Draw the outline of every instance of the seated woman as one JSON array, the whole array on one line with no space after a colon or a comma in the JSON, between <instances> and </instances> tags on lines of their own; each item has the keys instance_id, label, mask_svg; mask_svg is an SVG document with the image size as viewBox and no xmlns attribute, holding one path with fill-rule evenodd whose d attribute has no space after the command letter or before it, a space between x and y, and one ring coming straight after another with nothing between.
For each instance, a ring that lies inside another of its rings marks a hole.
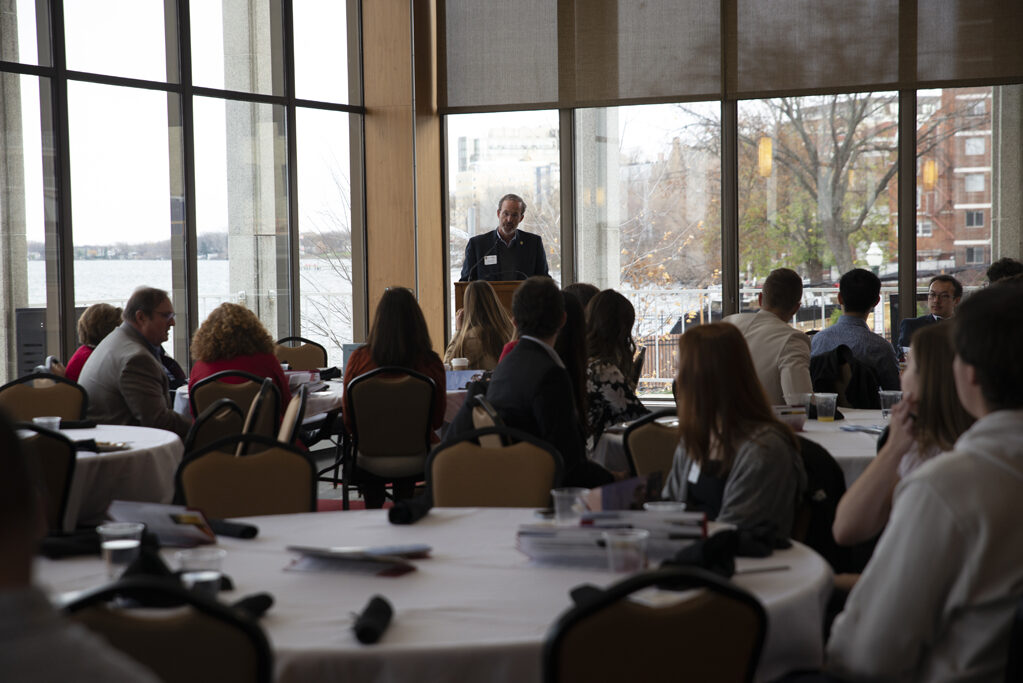
<instances>
[{"instance_id":1,"label":"seated woman","mask_svg":"<svg viewBox=\"0 0 1023 683\"><path fill-rule=\"evenodd\" d=\"M587 341L588 357L586 387L587 397L587 419L591 450L605 429L611 425L641 417L649 412L638 399L630 379L633 375L633 358L636 350L631 331L635 320L635 311L629 300L616 291L609 289L600 292L591 299L587 309Z\"/></svg>"},{"instance_id":2,"label":"seated woman","mask_svg":"<svg viewBox=\"0 0 1023 683\"><path fill-rule=\"evenodd\" d=\"M101 303L88 306L79 319L77 326L78 337L82 345L76 350L69 360L64 370L64 376L68 379L77 382L84 364L96 346L112 331L122 322L122 309L105 303Z\"/></svg>"},{"instance_id":3,"label":"seated woman","mask_svg":"<svg viewBox=\"0 0 1023 683\"><path fill-rule=\"evenodd\" d=\"M582 433L587 433L586 422L586 365L588 356L586 342L586 326L584 308L576 296L563 288L562 292L565 308L565 322L557 335L554 348L565 367L571 381L578 419Z\"/></svg>"},{"instance_id":4,"label":"seated woman","mask_svg":"<svg viewBox=\"0 0 1023 683\"><path fill-rule=\"evenodd\" d=\"M282 415L291 399L289 383L274 352L274 341L265 327L254 313L242 305L231 303L223 303L212 311L194 334L191 344L191 353L194 361L188 381L190 391L196 382L215 373L227 370L238 370L251 373L258 376L271 378L280 395L280 410ZM244 412L248 407L242 406Z\"/></svg>"},{"instance_id":5,"label":"seated woman","mask_svg":"<svg viewBox=\"0 0 1023 683\"><path fill-rule=\"evenodd\" d=\"M879 534L888 520L895 486L916 467L938 454L951 449L958 438L974 421L961 405L957 395L953 373L954 350L949 335L949 324L942 323L922 328L913 335L906 365L901 377L903 397L891 414L888 438L866 470L858 477L839 502L833 526L834 539L841 545L851 545L865 541Z\"/></svg>"},{"instance_id":6,"label":"seated woman","mask_svg":"<svg viewBox=\"0 0 1023 683\"><path fill-rule=\"evenodd\" d=\"M444 361L449 362L453 358L468 358L470 369L492 370L497 364L503 345L511 339L514 333L514 327L510 318L500 303L490 283L482 280L477 280L469 283L464 292L463 305L456 316L456 332L445 352Z\"/></svg>"},{"instance_id":7,"label":"seated woman","mask_svg":"<svg viewBox=\"0 0 1023 683\"><path fill-rule=\"evenodd\" d=\"M790 535L797 503L806 485L806 477L795 434L777 419L758 380L746 342L738 329L728 323L713 323L690 328L679 338L677 383L680 442L663 491L664 498L685 502L688 510L704 510L710 519L745 527L773 522L779 534Z\"/></svg>"},{"instance_id":8,"label":"seated woman","mask_svg":"<svg viewBox=\"0 0 1023 683\"><path fill-rule=\"evenodd\" d=\"M377 307L366 344L352 352L344 369L344 401L346 406L349 383L357 377L379 367L398 366L414 370L431 378L435 384L430 438L435 444L438 440L434 431L443 425L446 406L446 376L441 359L432 349L432 345L424 316L412 292L404 288L389 288L384 293ZM385 480L367 474L360 485L367 508L381 508L384 501ZM414 494L415 479L405 478L393 481L395 499L410 498ZM350 411L342 410L344 421L349 433L352 427Z\"/></svg>"}]
</instances>

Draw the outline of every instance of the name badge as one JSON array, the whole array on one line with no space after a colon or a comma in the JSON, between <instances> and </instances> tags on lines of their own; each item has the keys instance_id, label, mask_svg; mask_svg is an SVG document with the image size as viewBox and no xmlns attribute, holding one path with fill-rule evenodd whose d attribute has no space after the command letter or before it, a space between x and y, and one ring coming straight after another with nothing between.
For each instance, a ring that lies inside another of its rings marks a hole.
<instances>
[{"instance_id":1,"label":"name badge","mask_svg":"<svg viewBox=\"0 0 1023 683\"><path fill-rule=\"evenodd\" d=\"M484 256L484 265L488 266L497 264L497 257L498 256L495 254Z\"/></svg>"},{"instance_id":2,"label":"name badge","mask_svg":"<svg viewBox=\"0 0 1023 683\"><path fill-rule=\"evenodd\" d=\"M687 478L689 483L696 484L699 480L701 469L699 463L694 461L691 465Z\"/></svg>"}]
</instances>

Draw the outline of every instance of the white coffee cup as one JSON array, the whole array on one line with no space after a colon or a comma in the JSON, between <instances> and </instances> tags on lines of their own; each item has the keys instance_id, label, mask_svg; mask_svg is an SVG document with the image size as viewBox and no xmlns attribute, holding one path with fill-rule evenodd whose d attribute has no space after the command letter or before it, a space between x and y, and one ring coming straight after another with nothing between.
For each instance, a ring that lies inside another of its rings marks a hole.
<instances>
[{"instance_id":1,"label":"white coffee cup","mask_svg":"<svg viewBox=\"0 0 1023 683\"><path fill-rule=\"evenodd\" d=\"M462 357L458 358L452 358L451 363L452 370L464 370L468 369L469 363L469 359Z\"/></svg>"}]
</instances>

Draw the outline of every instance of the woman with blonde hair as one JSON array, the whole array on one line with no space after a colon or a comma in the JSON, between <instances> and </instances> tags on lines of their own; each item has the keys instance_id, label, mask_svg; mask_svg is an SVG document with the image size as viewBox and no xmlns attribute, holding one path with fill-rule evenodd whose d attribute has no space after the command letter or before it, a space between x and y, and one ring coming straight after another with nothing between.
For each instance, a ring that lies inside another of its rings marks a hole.
<instances>
[{"instance_id":1,"label":"woman with blonde hair","mask_svg":"<svg viewBox=\"0 0 1023 683\"><path fill-rule=\"evenodd\" d=\"M487 281L477 280L469 283L464 292L463 305L456 317L456 332L445 352L444 361L448 362L453 358L465 357L469 360L469 368L474 369L492 370L497 365L503 346L513 337L514 327L510 318L500 303L491 285Z\"/></svg>"},{"instance_id":2,"label":"woman with blonde hair","mask_svg":"<svg viewBox=\"0 0 1023 683\"><path fill-rule=\"evenodd\" d=\"M807 482L796 437L790 428L778 421L758 380L746 342L736 327L726 323L712 323L691 328L679 338L677 385L677 404L680 440L663 492L664 498L685 502L688 509L705 511L709 518L743 527L772 522L779 534L790 536L797 502Z\"/></svg>"},{"instance_id":3,"label":"woman with blonde hair","mask_svg":"<svg viewBox=\"0 0 1023 683\"><path fill-rule=\"evenodd\" d=\"M223 370L239 370L272 379L280 394L282 415L291 398L289 384L274 353L274 342L266 328L254 313L242 305L231 303L223 303L212 311L192 337L191 352L194 361L188 383L190 390L197 381ZM240 383L242 379L224 381Z\"/></svg>"},{"instance_id":4,"label":"woman with blonde hair","mask_svg":"<svg viewBox=\"0 0 1023 683\"><path fill-rule=\"evenodd\" d=\"M85 362L99 343L122 322L122 309L105 303L98 303L90 306L84 311L78 321L77 328L78 335L81 345L74 353L67 363L64 375L67 379L77 382Z\"/></svg>"},{"instance_id":5,"label":"woman with blonde hair","mask_svg":"<svg viewBox=\"0 0 1023 683\"><path fill-rule=\"evenodd\" d=\"M880 533L888 520L895 486L917 466L943 452L951 450L958 437L971 426L974 420L963 408L957 395L953 373L954 350L951 339L949 323L941 323L921 328L913 335L906 365L901 377L903 396L891 415L888 437L867 469L858 477L839 502L833 525L834 537L839 544L852 545L869 539Z\"/></svg>"}]
</instances>

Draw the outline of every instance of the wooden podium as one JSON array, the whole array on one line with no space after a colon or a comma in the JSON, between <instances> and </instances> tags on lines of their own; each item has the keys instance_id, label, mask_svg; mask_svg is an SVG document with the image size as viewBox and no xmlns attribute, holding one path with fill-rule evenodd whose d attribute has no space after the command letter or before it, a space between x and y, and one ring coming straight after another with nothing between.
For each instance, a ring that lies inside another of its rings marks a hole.
<instances>
[{"instance_id":1,"label":"wooden podium","mask_svg":"<svg viewBox=\"0 0 1023 683\"><path fill-rule=\"evenodd\" d=\"M494 289L498 299L510 317L512 316L512 300L514 292L523 281L519 280L516 281L490 281L489 283ZM456 281L454 284L455 298L455 308L456 312L462 308L463 304L465 288L470 283L462 281Z\"/></svg>"}]
</instances>

